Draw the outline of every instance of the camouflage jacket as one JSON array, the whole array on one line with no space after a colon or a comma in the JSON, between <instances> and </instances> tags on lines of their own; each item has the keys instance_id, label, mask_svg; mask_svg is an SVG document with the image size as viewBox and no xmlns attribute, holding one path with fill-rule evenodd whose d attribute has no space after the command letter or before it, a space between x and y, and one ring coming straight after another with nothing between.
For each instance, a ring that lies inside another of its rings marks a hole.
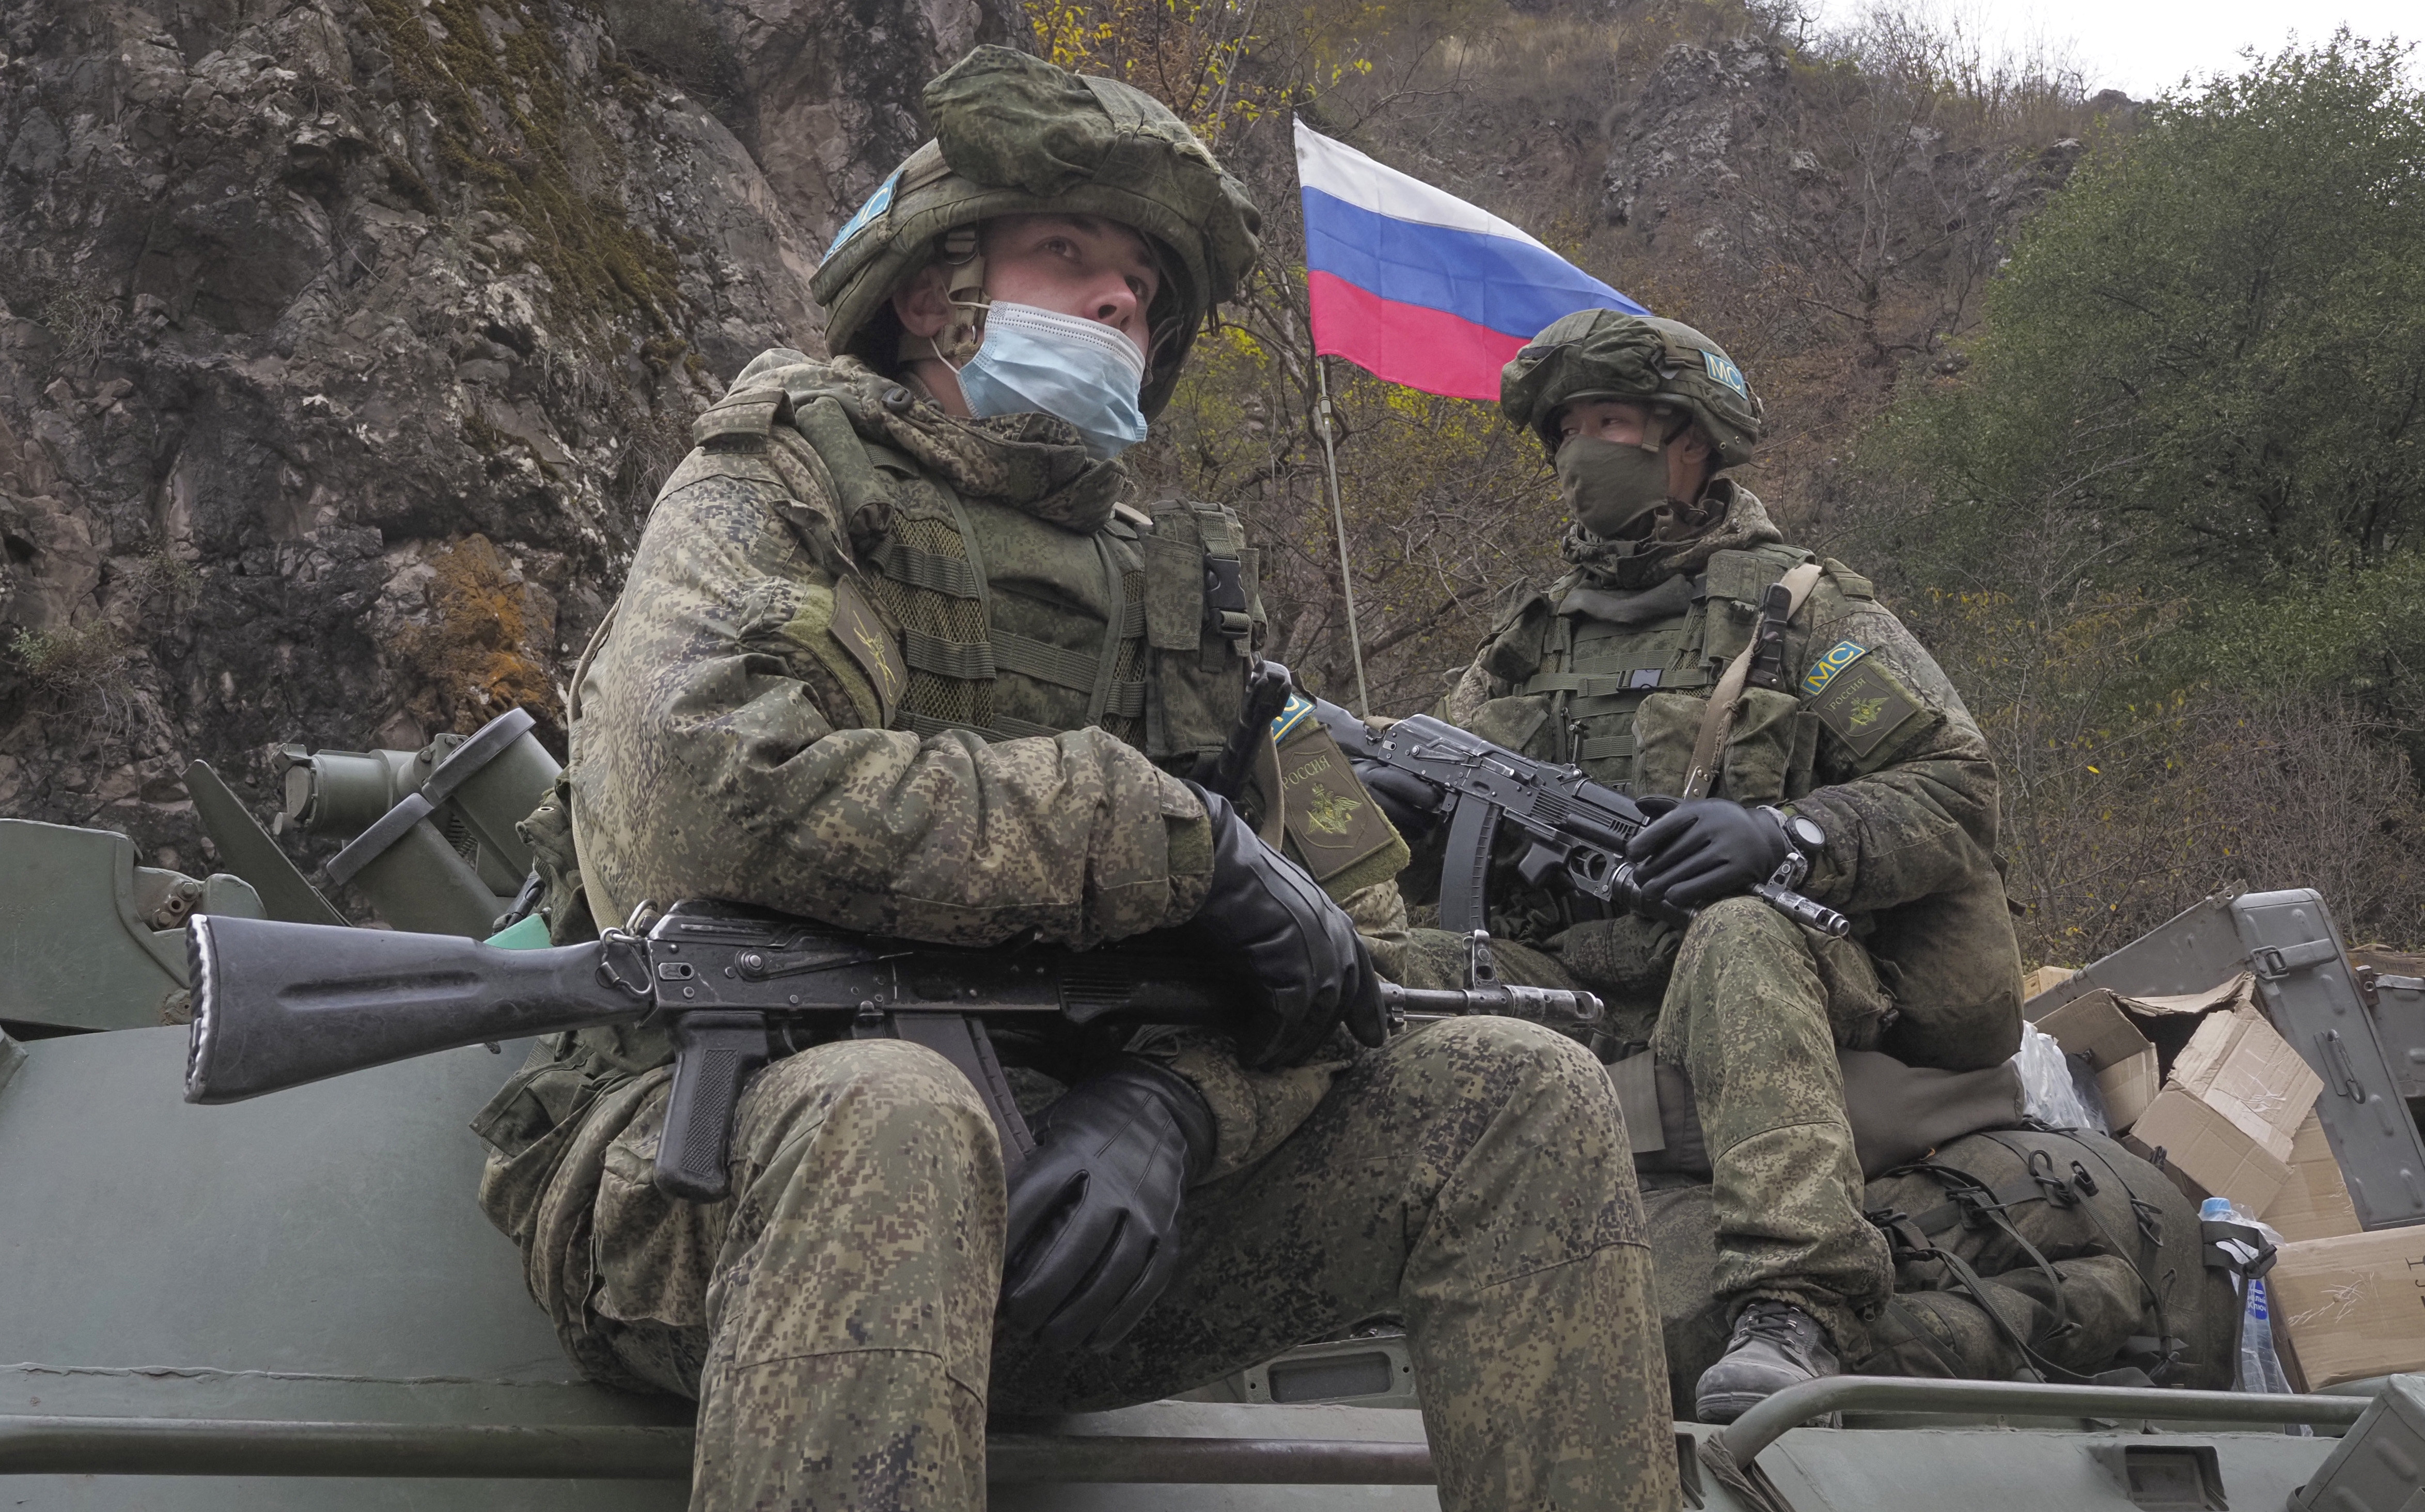
<instances>
[{"instance_id":1,"label":"camouflage jacket","mask_svg":"<svg viewBox=\"0 0 2425 1512\"><path fill-rule=\"evenodd\" d=\"M1748 804L1780 804L1819 822L1827 838L1803 890L1850 915L1902 1016L1883 1048L1915 1063L1964 1070L2009 1056L2018 1028L2018 956L1995 858L1999 777L1982 734L1940 668L1859 575L1832 559L1787 631L1787 691L1745 689L1711 793ZM1597 778L1638 796L1680 792L1711 689L1753 634L1764 590L1815 553L1785 546L1756 495L1724 479L1712 486L1728 512L1707 534L1665 548L1650 572L1578 531L1566 547L1575 570L1546 591L1515 594L1440 712L1452 721L1537 757L1580 763ZM1632 920L1613 953L1632 962L1591 969L1609 942L1569 942L1566 963L1585 979L1662 974L1675 942ZM1494 910L1494 926L1544 938L1560 926L1534 899L1532 909ZM1652 983L1612 981L1619 995Z\"/></svg>"},{"instance_id":2,"label":"camouflage jacket","mask_svg":"<svg viewBox=\"0 0 2425 1512\"><path fill-rule=\"evenodd\" d=\"M1114 505L1127 474L1087 456L1071 428L1040 414L960 422L850 358L823 362L779 348L752 362L696 427L700 443L661 488L614 617L577 675L569 764L556 799L527 825L541 860L581 888L600 922L646 901L708 895L940 945L988 945L1018 935L1081 947L1185 922L1204 899L1212 866L1209 826L1199 801L1155 759L1182 771L1221 742L1239 707L1250 615L1208 600L1207 561L1225 553L1251 607L1253 564L1224 511L1180 504L1149 516ZM483 1203L513 1233L585 1109L671 1058L662 1032L624 1027L551 1041L480 1121L493 1155ZM1261 1158L1310 1111L1342 1061L1249 1073L1218 1036L1175 1032L1144 1044L1204 1090L1218 1125L1217 1176Z\"/></svg>"}]
</instances>

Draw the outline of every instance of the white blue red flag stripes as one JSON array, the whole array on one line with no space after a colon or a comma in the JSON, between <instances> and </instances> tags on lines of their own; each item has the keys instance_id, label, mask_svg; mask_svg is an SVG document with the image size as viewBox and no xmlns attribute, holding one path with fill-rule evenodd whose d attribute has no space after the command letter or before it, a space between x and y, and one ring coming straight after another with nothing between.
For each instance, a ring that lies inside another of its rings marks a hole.
<instances>
[{"instance_id":1,"label":"white blue red flag stripes","mask_svg":"<svg viewBox=\"0 0 2425 1512\"><path fill-rule=\"evenodd\" d=\"M1312 329L1316 351L1342 357L1388 381L1442 395L1496 402L1500 391L1500 370L1531 337L1561 316L1584 309L1610 308L1647 315L1647 309L1572 265L1519 228L1295 122L1295 144L1304 210Z\"/></svg>"}]
</instances>

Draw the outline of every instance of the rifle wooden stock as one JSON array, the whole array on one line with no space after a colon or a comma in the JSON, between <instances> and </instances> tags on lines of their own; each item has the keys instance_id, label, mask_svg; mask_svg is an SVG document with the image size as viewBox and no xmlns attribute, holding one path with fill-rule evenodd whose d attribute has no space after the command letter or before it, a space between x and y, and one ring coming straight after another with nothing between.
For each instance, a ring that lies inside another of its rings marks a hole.
<instances>
[{"instance_id":1,"label":"rifle wooden stock","mask_svg":"<svg viewBox=\"0 0 2425 1512\"><path fill-rule=\"evenodd\" d=\"M187 926L192 1007L185 1098L202 1105L233 1102L350 1072L454 1048L640 1017L654 1002L602 977L607 943L522 951L489 947L460 937L202 915Z\"/></svg>"}]
</instances>

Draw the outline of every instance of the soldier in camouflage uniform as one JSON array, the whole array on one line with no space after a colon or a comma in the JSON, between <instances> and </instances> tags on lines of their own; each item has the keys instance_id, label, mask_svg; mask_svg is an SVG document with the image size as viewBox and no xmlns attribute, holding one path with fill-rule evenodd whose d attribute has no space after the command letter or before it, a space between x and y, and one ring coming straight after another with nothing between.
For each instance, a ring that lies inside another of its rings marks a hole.
<instances>
[{"instance_id":1,"label":"soldier in camouflage uniform","mask_svg":"<svg viewBox=\"0 0 2425 1512\"><path fill-rule=\"evenodd\" d=\"M1580 764L1595 778L1667 811L1631 847L1649 896L1702 910L1690 931L1639 916L1583 917L1569 898L1495 887L1490 929L1512 945L1502 966L1541 981L1574 980L1611 999L1610 1058L1642 1047L1689 1074L1715 1170L1716 1286L1736 1324L1730 1351L1701 1379L1699 1416L1727 1422L1762 1396L1862 1357L1892 1278L1886 1241L1862 1217L1861 1191L1836 1050L1881 1049L1915 1065L1965 1071L1994 1064L2017 1047L2018 957L1994 858L1998 777L1981 734L1939 668L1858 575L1784 543L1759 499L1719 471L1750 459L1760 408L1736 366L1705 335L1674 322L1598 310L1562 318L1521 349L1503 373L1502 410L1550 450L1573 523L1563 546L1573 570L1548 591L1516 595L1440 712L1452 721L1535 757ZM1823 940L1742 892L1782 868L1809 895L1855 917L1851 939ZM1424 826L1429 789L1372 771L1364 778L1405 829ZM1756 633L1772 587L1783 584L1781 654L1726 676Z\"/></svg>"},{"instance_id":2,"label":"soldier in camouflage uniform","mask_svg":"<svg viewBox=\"0 0 2425 1512\"><path fill-rule=\"evenodd\" d=\"M1672 1508L1678 1495L1641 1213L1606 1078L1570 1041L1510 1020L1441 1022L1363 1050L1382 1038L1367 952L1338 905L1226 803L1183 780L1237 720L1254 623L1253 560L1229 512L1208 504L1128 508L1116 452L1166 399L1198 323L1257 252L1255 210L1183 124L1145 95L1001 48L980 48L927 88L935 132L842 232L815 280L836 358L778 349L753 361L697 428L701 444L663 486L618 609L578 674L567 777L529 823L559 939L650 900L712 895L936 944L1092 945L1153 931L1248 970L1237 1032L1169 1031L1084 1061L1041 1053L1020 1074L1050 1102L1015 1170L977 1093L941 1056L894 1040L837 1040L776 1060L746 1087L733 1129L730 1199L701 1205L666 1196L649 1176L667 1107L670 1047L654 1029L595 1030L549 1042L484 1113L484 1208L522 1248L529 1285L586 1375L699 1401L696 1508L969 1508L983 1504L986 1412L1100 1408L1166 1395L1377 1313L1405 1317L1445 1507ZM1367 895L1405 856L1385 823L1366 854L1322 866L1334 891Z\"/></svg>"}]
</instances>

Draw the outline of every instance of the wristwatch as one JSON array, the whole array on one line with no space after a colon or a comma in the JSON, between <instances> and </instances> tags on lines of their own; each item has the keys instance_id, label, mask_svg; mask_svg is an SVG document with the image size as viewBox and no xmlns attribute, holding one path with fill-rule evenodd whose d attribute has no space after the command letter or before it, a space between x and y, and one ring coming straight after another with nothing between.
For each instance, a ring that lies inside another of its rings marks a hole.
<instances>
[{"instance_id":1,"label":"wristwatch","mask_svg":"<svg viewBox=\"0 0 2425 1512\"><path fill-rule=\"evenodd\" d=\"M1809 872L1816 853L1824 848L1825 833L1815 821L1805 816L1789 813L1772 805L1761 805L1756 811L1778 825L1788 846L1788 853L1773 881L1789 889L1797 888Z\"/></svg>"}]
</instances>

